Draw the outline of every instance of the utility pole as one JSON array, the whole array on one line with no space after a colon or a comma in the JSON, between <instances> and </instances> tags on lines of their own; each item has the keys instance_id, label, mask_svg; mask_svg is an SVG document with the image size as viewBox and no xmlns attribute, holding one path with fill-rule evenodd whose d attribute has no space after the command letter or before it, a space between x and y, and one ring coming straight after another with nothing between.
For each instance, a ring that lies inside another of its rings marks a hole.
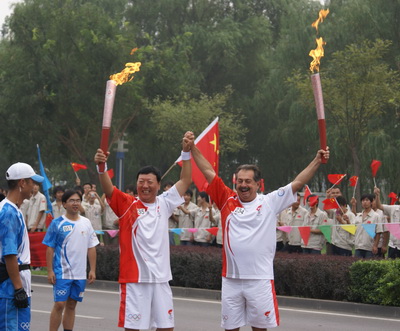
<instances>
[{"instance_id":1,"label":"utility pole","mask_svg":"<svg viewBox=\"0 0 400 331\"><path fill-rule=\"evenodd\" d=\"M128 135L124 133L122 138L117 140L116 159L116 178L115 183L118 188L122 191L124 191L124 164L125 152L128 152L128 149L123 146L129 142L123 139Z\"/></svg>"}]
</instances>

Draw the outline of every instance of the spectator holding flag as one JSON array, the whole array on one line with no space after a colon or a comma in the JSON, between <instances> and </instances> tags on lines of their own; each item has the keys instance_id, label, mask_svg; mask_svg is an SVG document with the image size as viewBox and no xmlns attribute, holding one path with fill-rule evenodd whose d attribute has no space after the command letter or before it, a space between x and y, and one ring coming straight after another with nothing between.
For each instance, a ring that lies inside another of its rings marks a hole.
<instances>
[{"instance_id":1,"label":"spectator holding flag","mask_svg":"<svg viewBox=\"0 0 400 331\"><path fill-rule=\"evenodd\" d=\"M354 244L354 235L353 235L338 225L347 225L355 223L355 216L348 208L346 199L342 196L337 196L336 200L340 208L336 209L335 212L334 224L337 225L332 227L332 251L333 255L348 256L352 256L352 251Z\"/></svg>"},{"instance_id":2,"label":"spectator holding flag","mask_svg":"<svg viewBox=\"0 0 400 331\"><path fill-rule=\"evenodd\" d=\"M325 241L322 231L318 227L326 222L327 222L328 217L325 212L318 208L319 199L317 195L312 194L307 198L307 202L310 208L310 210L305 214L303 226L309 226L311 227L309 240L306 244L303 240L302 245L303 253L308 254L321 254Z\"/></svg>"},{"instance_id":3,"label":"spectator holding flag","mask_svg":"<svg viewBox=\"0 0 400 331\"><path fill-rule=\"evenodd\" d=\"M400 223L400 205L392 205L382 204L380 198L380 189L377 187L375 187L374 191L376 202L376 207L383 211L385 215L389 217L391 223ZM400 258L400 239L399 239L392 235L390 235L389 245L388 250L388 258ZM400 192L399 195L400 198Z\"/></svg>"},{"instance_id":4,"label":"spectator holding flag","mask_svg":"<svg viewBox=\"0 0 400 331\"><path fill-rule=\"evenodd\" d=\"M274 286L273 262L276 246L276 215L294 203L297 199L297 193L313 176L322 162L322 158L329 159L329 150L319 150L313 161L290 183L284 187L265 195L257 193L261 185L261 174L258 166L248 164L239 166L236 171L236 192L224 184L222 180L195 144L191 144L191 150L195 163L205 177L209 185L207 192L220 210L223 231L222 308L222 319L221 326L227 330L238 330L242 326L250 324L254 330L265 330L279 325L279 314L277 308Z\"/></svg>"},{"instance_id":5,"label":"spectator holding flag","mask_svg":"<svg viewBox=\"0 0 400 331\"><path fill-rule=\"evenodd\" d=\"M27 218L26 220L29 233L30 232L42 232L45 225L45 219L46 217L45 212L47 208L47 204L46 197L39 191L40 185L37 183L35 183L33 189L33 194L29 200L27 211Z\"/></svg>"},{"instance_id":6,"label":"spectator holding flag","mask_svg":"<svg viewBox=\"0 0 400 331\"><path fill-rule=\"evenodd\" d=\"M362 209L363 208L362 212L357 214L355 221L355 224L360 225L357 228L355 235L355 257L366 258L372 258L374 254L378 254L378 245L380 236L375 234L382 232L380 225L375 225L379 222L379 215L373 211L372 207L372 203L375 198L375 196L371 194L363 194L361 198Z\"/></svg>"}]
</instances>

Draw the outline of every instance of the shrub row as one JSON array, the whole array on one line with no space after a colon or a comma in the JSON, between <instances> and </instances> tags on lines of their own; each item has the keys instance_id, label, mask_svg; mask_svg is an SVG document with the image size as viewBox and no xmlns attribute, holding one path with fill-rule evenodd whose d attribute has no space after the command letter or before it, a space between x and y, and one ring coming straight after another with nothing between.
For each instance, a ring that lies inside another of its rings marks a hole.
<instances>
[{"instance_id":1,"label":"shrub row","mask_svg":"<svg viewBox=\"0 0 400 331\"><path fill-rule=\"evenodd\" d=\"M277 253L274 263L276 293L280 295L343 301L350 301L375 304L400 306L400 260L377 260L359 261L352 257L345 257L321 255L310 255ZM174 246L171 249L171 266L173 277L170 285L175 286L220 290L221 286L221 249L216 247ZM98 247L97 279L117 281L119 265L119 247L111 246Z\"/></svg>"}]
</instances>

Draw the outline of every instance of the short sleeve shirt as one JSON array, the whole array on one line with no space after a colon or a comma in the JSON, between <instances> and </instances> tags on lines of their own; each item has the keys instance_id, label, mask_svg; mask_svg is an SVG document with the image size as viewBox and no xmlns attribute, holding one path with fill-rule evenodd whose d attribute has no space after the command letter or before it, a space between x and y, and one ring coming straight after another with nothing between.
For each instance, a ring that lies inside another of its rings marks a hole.
<instances>
[{"instance_id":1,"label":"short sleeve shirt","mask_svg":"<svg viewBox=\"0 0 400 331\"><path fill-rule=\"evenodd\" d=\"M0 202L0 262L5 264L5 260L4 257L8 255L16 255L19 265L24 264L30 264L30 250L28 233L23 216L17 206L6 198ZM9 278L0 284L0 298L14 298L14 287L10 278ZM30 270L24 270L19 273L26 293L30 296L31 290L31 275Z\"/></svg>"},{"instance_id":2,"label":"short sleeve shirt","mask_svg":"<svg viewBox=\"0 0 400 331\"><path fill-rule=\"evenodd\" d=\"M89 219L85 217L81 216L75 221L70 220L64 215L52 221L43 241L44 244L54 249L53 262L53 270L57 279L74 279L72 280L86 279L87 259L87 250L99 244L97 237Z\"/></svg>"},{"instance_id":3,"label":"short sleeve shirt","mask_svg":"<svg viewBox=\"0 0 400 331\"><path fill-rule=\"evenodd\" d=\"M120 219L119 223L120 227L120 266L119 283L157 283L166 282L172 279L170 267L169 239L168 232L168 219L176 207L183 203L184 199L180 196L175 184L172 188L158 196L154 204L146 204L134 197L122 192L114 187L111 199L109 199L109 203L114 212Z\"/></svg>"},{"instance_id":4,"label":"short sleeve shirt","mask_svg":"<svg viewBox=\"0 0 400 331\"><path fill-rule=\"evenodd\" d=\"M296 201L297 195L293 194L291 184L277 190L266 195L258 194L254 200L248 203L241 202L237 194L224 184L221 178L216 176L206 190L221 212L221 217L223 233L223 261L222 276L227 278L248 279L274 279L273 268L273 263L276 247L276 215Z\"/></svg>"}]
</instances>

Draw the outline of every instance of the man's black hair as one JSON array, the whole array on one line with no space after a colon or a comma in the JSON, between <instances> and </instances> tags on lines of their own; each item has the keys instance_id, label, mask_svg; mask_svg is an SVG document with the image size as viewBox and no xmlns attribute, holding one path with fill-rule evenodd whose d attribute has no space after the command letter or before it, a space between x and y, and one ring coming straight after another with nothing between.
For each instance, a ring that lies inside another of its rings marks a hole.
<instances>
[{"instance_id":1,"label":"man's black hair","mask_svg":"<svg viewBox=\"0 0 400 331\"><path fill-rule=\"evenodd\" d=\"M146 166L142 168L138 171L136 178L137 181L139 177L139 175L144 174L154 174L156 177L159 184L161 180L161 174L160 170L153 166Z\"/></svg>"},{"instance_id":2,"label":"man's black hair","mask_svg":"<svg viewBox=\"0 0 400 331\"><path fill-rule=\"evenodd\" d=\"M68 202L67 201L72 195L77 194L82 202L82 195L80 191L78 190L67 190L63 195L61 201L64 203Z\"/></svg>"}]
</instances>

